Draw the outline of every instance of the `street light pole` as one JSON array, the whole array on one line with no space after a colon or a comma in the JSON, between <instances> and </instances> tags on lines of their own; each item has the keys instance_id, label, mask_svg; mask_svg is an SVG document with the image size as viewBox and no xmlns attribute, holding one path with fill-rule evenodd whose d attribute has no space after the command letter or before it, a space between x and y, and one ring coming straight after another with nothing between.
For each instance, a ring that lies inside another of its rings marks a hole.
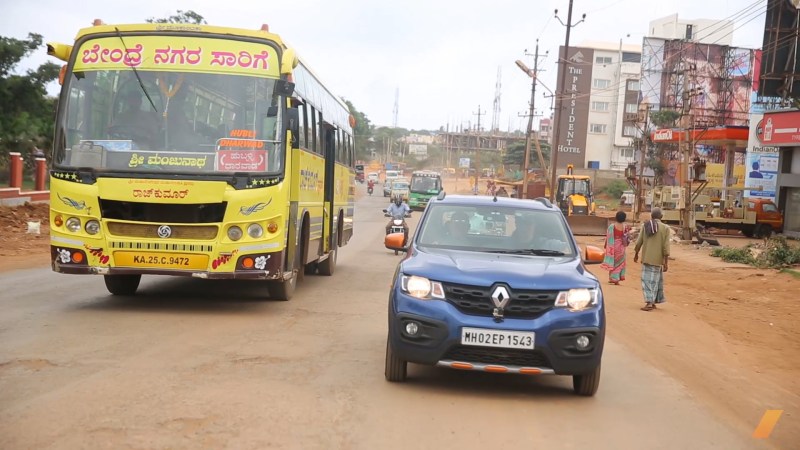
<instances>
[{"instance_id":1,"label":"street light pole","mask_svg":"<svg viewBox=\"0 0 800 450\"><path fill-rule=\"evenodd\" d=\"M573 0L569 0L567 23L562 22L566 29L566 34L563 54L560 56L561 72L560 83L561 89L557 93L557 106L558 120L555 125L555 134L553 143L551 145L551 188L550 197L551 201L555 203L555 199L557 175L557 164L559 149L559 143L561 128L561 123L563 108L563 102L566 85L567 59L570 37L571 28L585 20L586 14L583 14L581 21L572 25ZM555 10L555 15L561 23L561 20L558 16L558 10Z\"/></svg>"},{"instance_id":2,"label":"street light pole","mask_svg":"<svg viewBox=\"0 0 800 450\"><path fill-rule=\"evenodd\" d=\"M530 155L533 126L533 120L535 109L535 95L538 69L539 45L537 38L534 57L534 68L532 72L520 60L516 61L517 65L530 76L532 80L531 97L528 118L523 166L523 182L521 199L527 199L528 183L528 176Z\"/></svg>"}]
</instances>

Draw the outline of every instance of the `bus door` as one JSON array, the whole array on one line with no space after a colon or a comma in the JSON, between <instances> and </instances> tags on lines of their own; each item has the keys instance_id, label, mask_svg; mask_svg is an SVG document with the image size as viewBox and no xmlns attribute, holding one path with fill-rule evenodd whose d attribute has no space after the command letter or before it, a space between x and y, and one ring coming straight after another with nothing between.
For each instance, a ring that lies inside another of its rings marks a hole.
<instances>
[{"instance_id":1,"label":"bus door","mask_svg":"<svg viewBox=\"0 0 800 450\"><path fill-rule=\"evenodd\" d=\"M323 132L325 163L324 183L323 230L323 239L322 252L323 254L334 248L333 245L336 241L334 221L335 177L336 160L335 129L333 126L327 123L323 123Z\"/></svg>"}]
</instances>

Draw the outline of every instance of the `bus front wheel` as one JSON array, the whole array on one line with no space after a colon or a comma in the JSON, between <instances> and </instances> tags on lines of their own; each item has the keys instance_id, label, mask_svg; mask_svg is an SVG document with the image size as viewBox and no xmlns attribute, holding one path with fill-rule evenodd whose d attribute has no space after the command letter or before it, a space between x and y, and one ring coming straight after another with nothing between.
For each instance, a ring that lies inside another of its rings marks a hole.
<instances>
[{"instance_id":1,"label":"bus front wheel","mask_svg":"<svg viewBox=\"0 0 800 450\"><path fill-rule=\"evenodd\" d=\"M141 279L141 274L135 275L104 275L105 284L109 292L114 295L131 295L135 294Z\"/></svg>"}]
</instances>

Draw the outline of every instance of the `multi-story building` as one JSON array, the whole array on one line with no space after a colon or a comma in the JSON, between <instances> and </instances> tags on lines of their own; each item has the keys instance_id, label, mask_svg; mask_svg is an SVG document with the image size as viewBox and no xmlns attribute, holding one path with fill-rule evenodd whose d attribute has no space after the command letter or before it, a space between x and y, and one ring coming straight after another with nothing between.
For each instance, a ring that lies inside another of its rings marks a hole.
<instances>
[{"instance_id":1,"label":"multi-story building","mask_svg":"<svg viewBox=\"0 0 800 450\"><path fill-rule=\"evenodd\" d=\"M555 123L559 129L554 131L558 136L558 168L572 163L576 168L588 168L622 170L634 159L633 139L638 133L635 123L639 100L639 83L641 56L641 46L619 43L587 42L577 47L569 47L566 64L559 65L557 92L564 94L561 111L556 110ZM561 86L562 70L566 70L565 85ZM562 46L559 54L563 54Z\"/></svg>"},{"instance_id":2,"label":"multi-story building","mask_svg":"<svg viewBox=\"0 0 800 450\"><path fill-rule=\"evenodd\" d=\"M539 123L539 139L545 141L550 144L552 143L552 137L553 127L551 118L542 118Z\"/></svg>"},{"instance_id":3,"label":"multi-story building","mask_svg":"<svg viewBox=\"0 0 800 450\"><path fill-rule=\"evenodd\" d=\"M668 40L677 39L706 44L717 44L729 47L732 43L732 37L734 29L734 22L729 20L695 19L688 20L684 19L679 19L678 14L673 14L668 16L651 21L649 27L649 37L660 38Z\"/></svg>"}]
</instances>

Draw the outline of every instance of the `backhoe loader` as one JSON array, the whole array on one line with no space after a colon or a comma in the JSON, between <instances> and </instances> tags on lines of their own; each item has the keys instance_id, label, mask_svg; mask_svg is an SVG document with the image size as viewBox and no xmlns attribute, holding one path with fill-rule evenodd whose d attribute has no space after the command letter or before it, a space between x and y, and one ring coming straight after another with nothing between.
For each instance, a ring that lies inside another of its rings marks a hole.
<instances>
[{"instance_id":1,"label":"backhoe loader","mask_svg":"<svg viewBox=\"0 0 800 450\"><path fill-rule=\"evenodd\" d=\"M573 165L569 164L567 168L567 174L558 176L558 181L556 195L556 201L565 216L574 235L580 235L601 236L605 235L608 225L608 218L595 216L595 204L591 188L590 178L586 175L573 175Z\"/></svg>"}]
</instances>

